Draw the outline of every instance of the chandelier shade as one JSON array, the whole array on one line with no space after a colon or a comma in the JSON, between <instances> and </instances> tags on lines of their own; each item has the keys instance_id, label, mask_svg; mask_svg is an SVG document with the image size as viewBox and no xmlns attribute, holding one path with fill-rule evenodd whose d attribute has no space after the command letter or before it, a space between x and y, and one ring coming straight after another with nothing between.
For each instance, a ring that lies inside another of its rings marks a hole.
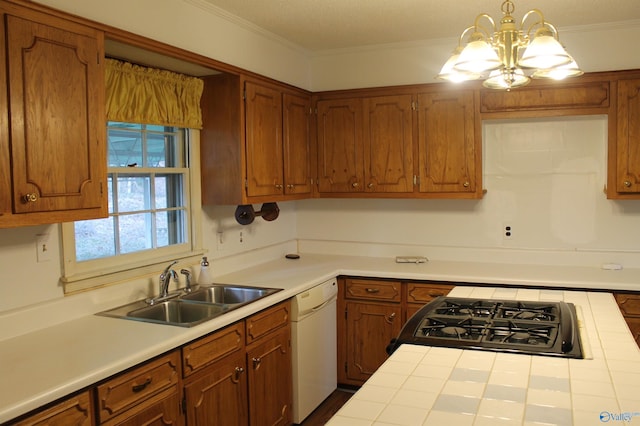
<instances>
[{"instance_id":1,"label":"chandelier shade","mask_svg":"<svg viewBox=\"0 0 640 426\"><path fill-rule=\"evenodd\" d=\"M464 30L459 38L458 46L436 77L445 80L455 82L484 79L483 85L487 88L509 90L526 85L533 78L548 78L556 80L583 74L575 61L559 41L557 29L544 19L542 12L537 9L528 10L518 27L512 15L515 8L512 0L504 0L502 4L503 16L498 26L489 15L484 13L477 16L473 25Z\"/></svg>"}]
</instances>

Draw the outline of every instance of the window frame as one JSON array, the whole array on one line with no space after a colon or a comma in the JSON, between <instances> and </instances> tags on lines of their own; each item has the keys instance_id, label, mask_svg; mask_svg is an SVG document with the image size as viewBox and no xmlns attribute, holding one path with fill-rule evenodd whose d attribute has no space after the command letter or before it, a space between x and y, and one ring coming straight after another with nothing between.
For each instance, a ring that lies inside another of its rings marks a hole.
<instances>
[{"instance_id":1,"label":"window frame","mask_svg":"<svg viewBox=\"0 0 640 426\"><path fill-rule=\"evenodd\" d=\"M185 154L188 160L188 169L186 185L186 195L191 206L186 210L187 232L190 236L188 243L114 256L80 262L76 262L75 229L74 222L62 223L60 227L62 246L62 274L61 279L65 295L93 288L105 286L155 273L164 268L168 262L177 260L181 263L197 264L205 252L203 248L202 225L202 212L200 172L200 131L196 129L186 129L187 136L186 150ZM156 173L163 169L155 169Z\"/></svg>"}]
</instances>

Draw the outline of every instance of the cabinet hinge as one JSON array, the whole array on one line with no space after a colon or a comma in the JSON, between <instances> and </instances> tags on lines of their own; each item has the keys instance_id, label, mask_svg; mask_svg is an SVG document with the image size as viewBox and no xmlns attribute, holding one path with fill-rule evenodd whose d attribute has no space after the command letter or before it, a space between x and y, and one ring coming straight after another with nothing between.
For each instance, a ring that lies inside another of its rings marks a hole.
<instances>
[{"instance_id":1,"label":"cabinet hinge","mask_svg":"<svg viewBox=\"0 0 640 426\"><path fill-rule=\"evenodd\" d=\"M344 367L345 373L348 373L348 364L349 363L345 362Z\"/></svg>"},{"instance_id":2,"label":"cabinet hinge","mask_svg":"<svg viewBox=\"0 0 640 426\"><path fill-rule=\"evenodd\" d=\"M411 103L411 107L413 111L416 111L418 109L418 105L417 101L412 101Z\"/></svg>"},{"instance_id":3,"label":"cabinet hinge","mask_svg":"<svg viewBox=\"0 0 640 426\"><path fill-rule=\"evenodd\" d=\"M181 409L183 414L186 414L187 410L187 407L186 396L183 396L181 403Z\"/></svg>"},{"instance_id":4,"label":"cabinet hinge","mask_svg":"<svg viewBox=\"0 0 640 426\"><path fill-rule=\"evenodd\" d=\"M414 175L413 178L413 182L414 186L416 186L420 184L420 177L416 175Z\"/></svg>"},{"instance_id":5,"label":"cabinet hinge","mask_svg":"<svg viewBox=\"0 0 640 426\"><path fill-rule=\"evenodd\" d=\"M248 188L248 179L245 179L245 183L244 181L245 185L245 188Z\"/></svg>"},{"instance_id":6,"label":"cabinet hinge","mask_svg":"<svg viewBox=\"0 0 640 426\"><path fill-rule=\"evenodd\" d=\"M247 89L243 90L242 99L245 100L246 100L247 94L246 90Z\"/></svg>"},{"instance_id":7,"label":"cabinet hinge","mask_svg":"<svg viewBox=\"0 0 640 426\"><path fill-rule=\"evenodd\" d=\"M104 192L103 191L103 183L101 180L100 185L100 193L102 196Z\"/></svg>"}]
</instances>

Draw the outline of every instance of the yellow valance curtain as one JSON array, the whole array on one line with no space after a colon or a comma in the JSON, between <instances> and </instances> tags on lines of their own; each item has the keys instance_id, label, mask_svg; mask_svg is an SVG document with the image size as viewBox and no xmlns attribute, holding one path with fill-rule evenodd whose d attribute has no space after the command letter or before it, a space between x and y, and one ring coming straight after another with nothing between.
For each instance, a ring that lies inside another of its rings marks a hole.
<instances>
[{"instance_id":1,"label":"yellow valance curtain","mask_svg":"<svg viewBox=\"0 0 640 426\"><path fill-rule=\"evenodd\" d=\"M199 129L202 129L202 117L200 105L200 100L203 90L203 83L201 79L187 76L168 71L144 67L112 59L106 59L106 104L107 120L112 121L162 125Z\"/></svg>"}]
</instances>

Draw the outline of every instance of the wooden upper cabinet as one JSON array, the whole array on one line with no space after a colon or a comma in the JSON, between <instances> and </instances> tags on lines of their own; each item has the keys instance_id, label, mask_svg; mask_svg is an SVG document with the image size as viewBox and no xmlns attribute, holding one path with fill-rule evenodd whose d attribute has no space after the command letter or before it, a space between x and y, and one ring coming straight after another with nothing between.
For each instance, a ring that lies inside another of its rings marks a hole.
<instances>
[{"instance_id":1,"label":"wooden upper cabinet","mask_svg":"<svg viewBox=\"0 0 640 426\"><path fill-rule=\"evenodd\" d=\"M320 193L339 193L362 192L364 184L363 139L362 135L363 121L363 109L361 99L340 99L336 100L321 100L317 102L318 183L318 189Z\"/></svg>"},{"instance_id":2,"label":"wooden upper cabinet","mask_svg":"<svg viewBox=\"0 0 640 426\"><path fill-rule=\"evenodd\" d=\"M311 122L310 95L305 92L259 80L247 80L243 76L228 74L219 74L203 78L205 82L201 104L203 116L203 128L201 134L201 171L203 204L214 204L231 205L281 201L307 197L311 194L313 172L311 168L311 145L310 134Z\"/></svg>"},{"instance_id":3,"label":"wooden upper cabinet","mask_svg":"<svg viewBox=\"0 0 640 426\"><path fill-rule=\"evenodd\" d=\"M418 94L418 124L419 186L421 192L449 194L454 198L456 194L471 198L482 196L480 165L480 150L479 119L475 112L474 95L473 91L438 91Z\"/></svg>"},{"instance_id":4,"label":"wooden upper cabinet","mask_svg":"<svg viewBox=\"0 0 640 426\"><path fill-rule=\"evenodd\" d=\"M304 96L287 93L283 93L283 150L284 172L284 194L291 195L311 194L312 190L313 174L311 164L311 100L309 96Z\"/></svg>"},{"instance_id":5,"label":"wooden upper cabinet","mask_svg":"<svg viewBox=\"0 0 640 426\"><path fill-rule=\"evenodd\" d=\"M615 188L615 192L626 195L633 194L636 199L640 191L640 79L627 79L618 81L617 102L617 130L615 163L610 162L610 166L614 167L613 171L609 170L615 182L609 182L609 187ZM610 190L609 194L610 198L616 198L614 193Z\"/></svg>"},{"instance_id":6,"label":"wooden upper cabinet","mask_svg":"<svg viewBox=\"0 0 640 426\"><path fill-rule=\"evenodd\" d=\"M411 95L400 95L364 98L364 130L365 192L396 192L409 193L413 192L414 163L413 162L412 99Z\"/></svg>"},{"instance_id":7,"label":"wooden upper cabinet","mask_svg":"<svg viewBox=\"0 0 640 426\"><path fill-rule=\"evenodd\" d=\"M248 81L245 85L245 117L247 177L247 197L282 195L284 186L283 162L282 123L282 105L281 92L272 88Z\"/></svg>"},{"instance_id":8,"label":"wooden upper cabinet","mask_svg":"<svg viewBox=\"0 0 640 426\"><path fill-rule=\"evenodd\" d=\"M11 161L10 174L5 170L0 177L0 184L5 185L9 179L12 185L12 198L9 206L4 196L0 201L0 226L28 225L104 217L107 213L106 166L106 141L104 103L104 47L103 34L93 29L52 17L26 11L23 17L17 9L5 15L2 30L7 44L1 55L8 71L0 73L0 80L6 80L10 96L0 95L2 151L9 149Z\"/></svg>"}]
</instances>

